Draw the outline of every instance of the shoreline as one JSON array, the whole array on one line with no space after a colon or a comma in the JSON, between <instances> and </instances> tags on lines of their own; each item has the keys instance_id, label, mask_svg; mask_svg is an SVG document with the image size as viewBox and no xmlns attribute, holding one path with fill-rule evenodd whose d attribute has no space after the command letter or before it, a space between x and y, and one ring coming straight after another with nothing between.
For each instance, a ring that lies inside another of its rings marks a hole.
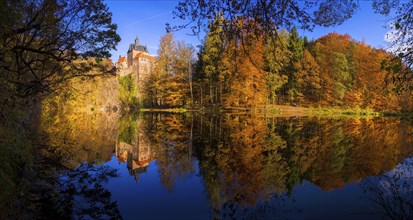
<instances>
[{"instance_id":1,"label":"shoreline","mask_svg":"<svg viewBox=\"0 0 413 220\"><path fill-rule=\"evenodd\" d=\"M283 116L287 117L292 116L335 116L339 115L344 116L370 116L374 117L387 116L406 116L411 117L412 113L410 112L380 112L369 109L353 108L344 108L346 109L339 108L317 107L318 108L310 107L300 107L285 105L269 105L262 108L232 108L226 109L215 107L198 109L182 108L138 108L136 112L152 112L179 113L187 113L191 112L219 114L224 113L245 113L262 114L278 116Z\"/></svg>"}]
</instances>

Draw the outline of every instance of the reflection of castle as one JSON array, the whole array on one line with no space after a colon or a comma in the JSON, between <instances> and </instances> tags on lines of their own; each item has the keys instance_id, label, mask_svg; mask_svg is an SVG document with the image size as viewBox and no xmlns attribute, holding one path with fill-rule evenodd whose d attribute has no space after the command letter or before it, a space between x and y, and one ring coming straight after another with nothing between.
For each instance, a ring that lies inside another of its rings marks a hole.
<instances>
[{"instance_id":1,"label":"reflection of castle","mask_svg":"<svg viewBox=\"0 0 413 220\"><path fill-rule=\"evenodd\" d=\"M149 142L146 139L143 134L138 132L136 136L136 141L130 144L122 141L118 141L116 145L116 155L119 162L127 162L127 166L129 170L130 175L134 176L136 181L140 180L138 175L146 172L150 162L154 160L154 153Z\"/></svg>"}]
</instances>

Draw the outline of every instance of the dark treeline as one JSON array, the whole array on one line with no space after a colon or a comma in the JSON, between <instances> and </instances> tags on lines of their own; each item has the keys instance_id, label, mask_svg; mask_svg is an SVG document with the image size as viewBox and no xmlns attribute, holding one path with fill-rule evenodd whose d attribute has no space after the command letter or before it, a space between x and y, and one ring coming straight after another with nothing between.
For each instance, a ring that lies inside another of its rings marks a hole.
<instances>
[{"instance_id":1,"label":"dark treeline","mask_svg":"<svg viewBox=\"0 0 413 220\"><path fill-rule=\"evenodd\" d=\"M222 31L223 20L218 18L209 27L209 31L203 43L200 47L196 59L193 58L194 49L182 42L175 42L172 34L167 34L161 38L156 66L144 90L144 98L143 103L148 107L188 107L199 108L203 107L234 108L264 108L265 106L277 104L310 107L358 108L379 111L410 111L412 107L411 90L405 89L409 82L394 84L394 73L403 67L401 60L382 49L375 49L363 42L357 42L348 35L332 33L312 41L300 36L294 27L290 33L283 30L278 32L276 36L265 38L246 32L239 39L227 38ZM249 25L247 21L239 21L240 25Z\"/></svg>"}]
</instances>

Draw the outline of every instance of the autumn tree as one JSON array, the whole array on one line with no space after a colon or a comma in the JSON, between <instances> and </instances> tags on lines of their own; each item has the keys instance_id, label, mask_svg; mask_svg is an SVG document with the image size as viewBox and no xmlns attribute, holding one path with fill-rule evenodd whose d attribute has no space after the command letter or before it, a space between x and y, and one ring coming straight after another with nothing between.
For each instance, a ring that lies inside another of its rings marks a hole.
<instances>
[{"instance_id":1,"label":"autumn tree","mask_svg":"<svg viewBox=\"0 0 413 220\"><path fill-rule=\"evenodd\" d=\"M4 1L0 2L1 13L0 26L2 30L0 37L1 41L0 50L0 66L3 73L1 76L2 90L14 95L25 98L48 93L58 87L60 82L73 77L85 75L91 68L90 63L73 61L93 57L97 58L110 57L109 50L114 49L120 38L116 33L117 26L111 22L111 14L103 1L93 1L89 0L73 1L35 0L37 1ZM2 105L6 104L7 100L2 99Z\"/></svg>"},{"instance_id":2,"label":"autumn tree","mask_svg":"<svg viewBox=\"0 0 413 220\"><path fill-rule=\"evenodd\" d=\"M295 64L295 68L297 71L297 82L299 91L304 94L305 99L309 101L314 102L319 101L320 97L321 82L320 75L320 67L311 53L307 50L308 49L304 50L302 58L297 62Z\"/></svg>"},{"instance_id":3,"label":"autumn tree","mask_svg":"<svg viewBox=\"0 0 413 220\"><path fill-rule=\"evenodd\" d=\"M176 75L177 81L182 83L180 85L179 92L184 96L182 99L184 105L190 103L192 107L194 103L193 73L193 64L194 48L190 45L182 41L178 41L176 45L176 54L174 62L174 67Z\"/></svg>"},{"instance_id":4,"label":"autumn tree","mask_svg":"<svg viewBox=\"0 0 413 220\"><path fill-rule=\"evenodd\" d=\"M263 39L253 40L248 38L250 37L246 35L244 41L249 42L242 45L242 43L230 45L227 49L229 53L233 53L238 54L232 60L231 69L229 69L228 86L229 88L224 101L224 106L228 108L233 107L244 107L253 108L265 104L267 97L267 91L265 74L263 70Z\"/></svg>"},{"instance_id":5,"label":"autumn tree","mask_svg":"<svg viewBox=\"0 0 413 220\"><path fill-rule=\"evenodd\" d=\"M408 109L411 102L398 96L407 97L409 93L408 91L393 93L397 90L397 85L388 82L389 72L398 72L397 68L402 68L402 64L400 60L398 62L391 58L395 57L383 50L374 49L363 42L358 42L354 40L348 35L342 35L335 33L331 33L316 40L308 44L300 60L294 64L297 76L298 92L303 94L306 101L305 105L320 106L330 106L374 109L379 111Z\"/></svg>"},{"instance_id":6,"label":"autumn tree","mask_svg":"<svg viewBox=\"0 0 413 220\"><path fill-rule=\"evenodd\" d=\"M152 102L157 106L170 105L178 99L180 98L180 94L176 92L177 86L175 79L175 74L173 64L175 57L175 43L173 39L173 35L171 33L167 33L167 34L161 37L160 43L160 47L158 51L158 55L155 66L154 70L147 82L147 91ZM173 90L167 90L171 88Z\"/></svg>"},{"instance_id":7,"label":"autumn tree","mask_svg":"<svg viewBox=\"0 0 413 220\"><path fill-rule=\"evenodd\" d=\"M222 24L226 22L221 20L221 16L217 16L210 25L210 31L207 35L203 46L199 54L198 66L200 87L201 90L209 91L206 97L209 105L225 107L225 108L240 107L252 107L265 103L267 91L265 75L263 68L264 62L263 58L264 44L263 39L257 39L245 32L242 39L227 39L222 33ZM239 17L238 22L240 26L247 26L254 22Z\"/></svg>"},{"instance_id":8,"label":"autumn tree","mask_svg":"<svg viewBox=\"0 0 413 220\"><path fill-rule=\"evenodd\" d=\"M192 104L194 95L193 74L193 60L194 48L182 41L176 42L173 37L172 33L168 33L161 37L156 64L153 72L145 84L145 96L149 105L152 106L166 106L170 107L179 106L184 106L189 103Z\"/></svg>"},{"instance_id":9,"label":"autumn tree","mask_svg":"<svg viewBox=\"0 0 413 220\"><path fill-rule=\"evenodd\" d=\"M299 91L297 71L294 66L300 59L304 50L304 40L300 39L296 33L295 24L302 30L311 30L316 26L330 26L340 24L353 15L359 6L356 0L346 0L334 1L324 0L316 2L284 1L261 1L233 0L218 1L214 0L204 1L181 0L174 12L175 16L189 22L183 25L168 27L176 30L189 26L195 35L208 26L216 14L224 21L220 25L220 32L226 41L242 41L246 32L257 39L263 39L281 40L279 29L285 28L290 31L290 40L287 45L289 51L293 53L290 60L289 68L283 69L284 75L288 76L288 81L280 91L282 96L287 96L288 101L301 100L303 94ZM321 39L309 48L321 68L320 77L320 99L323 104L343 106L358 106L354 102L359 102L361 94L356 85L356 71L353 67L354 60L352 56L354 44L348 37L334 37ZM373 0L372 5L376 12L387 15L396 10L395 17L392 21L394 49L395 55L387 66L388 74L384 80L398 82L412 78L411 68L412 58L412 51L409 45L412 41L411 26L411 13L413 3L407 3L397 0ZM273 88L283 84L284 79L274 74L267 74L267 85L270 89L270 99L274 102ZM394 89L401 89L412 88L411 83L397 85ZM248 25L239 25L239 18L251 21ZM220 93L212 94L213 82L210 86L210 99ZM331 43L327 48L322 46L324 39ZM391 63L395 64L392 68L388 68ZM328 69L323 69L324 65Z\"/></svg>"}]
</instances>

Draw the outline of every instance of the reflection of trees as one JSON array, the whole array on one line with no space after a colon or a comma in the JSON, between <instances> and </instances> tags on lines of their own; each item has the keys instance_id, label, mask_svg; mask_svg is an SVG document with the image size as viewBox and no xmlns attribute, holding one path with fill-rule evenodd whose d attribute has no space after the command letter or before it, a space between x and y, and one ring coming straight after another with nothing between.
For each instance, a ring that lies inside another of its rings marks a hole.
<instances>
[{"instance_id":1,"label":"reflection of trees","mask_svg":"<svg viewBox=\"0 0 413 220\"><path fill-rule=\"evenodd\" d=\"M289 219L288 217L289 215L302 212L301 210L295 207L288 207L286 204L289 199L286 194L269 194L265 197L269 197L265 201L261 202L257 202L254 207L244 207L238 203L231 201L226 201L222 206L220 210L214 209L214 215L215 219Z\"/></svg>"},{"instance_id":2,"label":"reflection of trees","mask_svg":"<svg viewBox=\"0 0 413 220\"><path fill-rule=\"evenodd\" d=\"M186 116L182 115L166 114L153 114L147 116L150 122L147 127L146 133L154 149L155 155L157 159L158 170L160 174L162 184L169 189L173 188L174 181L187 175L194 172L194 169L192 161L191 130L192 125L190 120L185 118Z\"/></svg>"},{"instance_id":3,"label":"reflection of trees","mask_svg":"<svg viewBox=\"0 0 413 220\"><path fill-rule=\"evenodd\" d=\"M145 133L145 122L147 122L137 115L124 115L119 121L119 131L118 139L116 143L116 148L115 152L116 156L120 162L126 162L130 175L133 175L136 181L140 180L139 179L139 175L146 172L150 162L154 160L155 156L153 151L153 147L147 137Z\"/></svg>"},{"instance_id":4,"label":"reflection of trees","mask_svg":"<svg viewBox=\"0 0 413 220\"><path fill-rule=\"evenodd\" d=\"M290 144L293 157L287 160L294 160L300 167L300 173L308 180L320 186L325 190L328 190L343 186L346 182L358 181L370 175L377 175L382 172L390 170L395 166L413 150L408 143L412 143L412 139L405 134L413 129L400 121L391 119L326 119L317 121L309 120L299 123L297 131L307 136L294 141Z\"/></svg>"},{"instance_id":5,"label":"reflection of trees","mask_svg":"<svg viewBox=\"0 0 413 220\"><path fill-rule=\"evenodd\" d=\"M361 185L365 192L368 199L373 202L374 206L371 206L373 213L385 216L391 219L404 220L413 219L413 159L409 158L399 165L392 171L376 177L370 177L362 181Z\"/></svg>"},{"instance_id":6,"label":"reflection of trees","mask_svg":"<svg viewBox=\"0 0 413 220\"><path fill-rule=\"evenodd\" d=\"M263 118L239 115L226 115L222 117L213 117L208 120L204 120L203 129L199 139L195 144L195 153L199 161L199 171L203 178L206 189L211 198L212 205L216 211L230 207L237 207L237 205L255 204L259 199L263 199L266 192L281 192L285 190L285 180L288 170L285 162L280 154L280 150L285 147L285 141L275 133L271 133Z\"/></svg>"},{"instance_id":7,"label":"reflection of trees","mask_svg":"<svg viewBox=\"0 0 413 220\"><path fill-rule=\"evenodd\" d=\"M123 116L118 120L119 133L117 141L119 141L131 144L136 141L136 134L138 131L137 123L137 119L136 115L132 114L121 115Z\"/></svg>"},{"instance_id":8,"label":"reflection of trees","mask_svg":"<svg viewBox=\"0 0 413 220\"><path fill-rule=\"evenodd\" d=\"M284 192L291 194L295 185L306 179L327 190L340 187L349 182L358 181L370 175L377 175L383 171L390 170L412 151L411 144L413 139L407 135L413 129L399 120L389 118L375 119L343 119L291 118L262 118L254 116L241 115L225 116L219 117L202 117L197 120L202 122L196 128L194 144L195 155L199 161L199 171L202 177L216 215L222 216L222 212L230 207L239 209L248 204L255 204L259 201L266 201L266 195L274 195L273 198L279 196Z\"/></svg>"},{"instance_id":9,"label":"reflection of trees","mask_svg":"<svg viewBox=\"0 0 413 220\"><path fill-rule=\"evenodd\" d=\"M145 133L155 151L162 184L170 190L173 186L175 181L194 172L192 155L198 160L199 174L202 178L207 193L211 202L215 217L234 216L265 216L267 212L278 210L277 206L282 206L285 198L293 193L294 187L305 179L319 186L325 191L340 187L349 182L359 181L367 176L380 174L381 172L390 170L412 151L411 126L393 118L302 118L298 117L288 118L268 118L245 114L227 114L211 116L204 115L156 114L143 114ZM255 211L247 208L252 205L256 207Z\"/></svg>"},{"instance_id":10,"label":"reflection of trees","mask_svg":"<svg viewBox=\"0 0 413 220\"><path fill-rule=\"evenodd\" d=\"M103 185L109 178L117 176L117 170L111 168L106 166L95 166L96 164L109 160L112 154L116 139L116 114L105 114L99 113L91 115L84 113L67 113L47 117L43 122L42 129L44 133L43 137L47 145L43 153L47 159L41 173L44 182L38 183L41 195L43 206L38 214L40 218L53 219L67 219L71 218L80 219L91 218L96 219L121 218L116 202L111 202L111 194ZM50 189L46 186L50 185Z\"/></svg>"},{"instance_id":11,"label":"reflection of trees","mask_svg":"<svg viewBox=\"0 0 413 220\"><path fill-rule=\"evenodd\" d=\"M42 129L46 136L46 140L47 148L44 153L45 153L47 157L55 158L63 162L65 166L73 168L86 161L91 163L108 161L113 153L113 148L115 145L117 131L116 120L118 114L97 112L94 114L90 114L82 112L65 112L52 116L46 116L42 123Z\"/></svg>"},{"instance_id":12,"label":"reflection of trees","mask_svg":"<svg viewBox=\"0 0 413 220\"><path fill-rule=\"evenodd\" d=\"M110 177L114 177L118 176L117 170L114 169L107 166L94 166L86 163L73 170L69 170L64 173L57 182L57 188L59 192L53 200L53 205L54 211L60 218L89 219L87 218L98 219L122 219L116 203L111 201L111 193L101 184L107 181Z\"/></svg>"}]
</instances>

